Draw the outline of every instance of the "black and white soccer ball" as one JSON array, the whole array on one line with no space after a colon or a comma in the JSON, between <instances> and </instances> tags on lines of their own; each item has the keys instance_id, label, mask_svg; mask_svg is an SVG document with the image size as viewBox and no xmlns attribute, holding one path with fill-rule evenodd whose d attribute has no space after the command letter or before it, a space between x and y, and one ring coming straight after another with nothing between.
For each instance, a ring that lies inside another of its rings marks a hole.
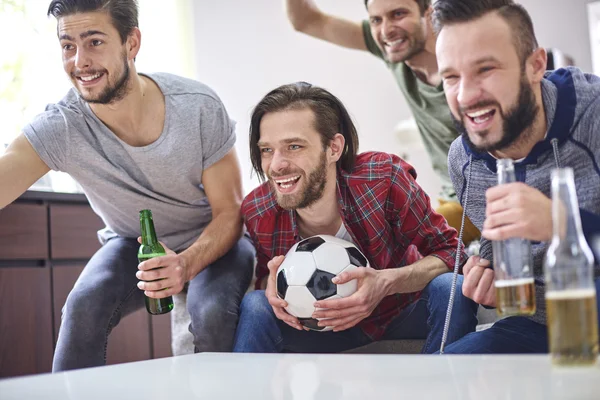
<instances>
[{"instance_id":1,"label":"black and white soccer ball","mask_svg":"<svg viewBox=\"0 0 600 400\"><path fill-rule=\"evenodd\" d=\"M357 283L355 279L344 284L336 285L331 280L340 273L360 267L369 267L368 260L354 244L339 238L327 235L318 235L303 240L295 244L287 253L277 272L276 288L278 297L285 300L288 304L285 311L298 318L302 325L312 330L319 331L327 331L333 328L318 326L318 321L311 317L315 310L314 304L317 300L334 299L348 297L357 291Z\"/></svg>"}]
</instances>

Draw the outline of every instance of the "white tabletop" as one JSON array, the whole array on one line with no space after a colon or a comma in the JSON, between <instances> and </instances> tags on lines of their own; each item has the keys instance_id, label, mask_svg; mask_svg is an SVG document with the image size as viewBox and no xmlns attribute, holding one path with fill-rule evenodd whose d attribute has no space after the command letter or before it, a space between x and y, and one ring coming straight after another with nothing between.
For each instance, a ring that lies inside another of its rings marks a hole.
<instances>
[{"instance_id":1,"label":"white tabletop","mask_svg":"<svg viewBox=\"0 0 600 400\"><path fill-rule=\"evenodd\" d=\"M486 400L539 399L600 399L600 365L586 368L558 368L552 366L547 356L444 356L343 354L339 355L264 355L205 353L52 374L0 380L0 400L83 399L87 400L152 399L292 399L296 400L375 399L482 399Z\"/></svg>"}]
</instances>

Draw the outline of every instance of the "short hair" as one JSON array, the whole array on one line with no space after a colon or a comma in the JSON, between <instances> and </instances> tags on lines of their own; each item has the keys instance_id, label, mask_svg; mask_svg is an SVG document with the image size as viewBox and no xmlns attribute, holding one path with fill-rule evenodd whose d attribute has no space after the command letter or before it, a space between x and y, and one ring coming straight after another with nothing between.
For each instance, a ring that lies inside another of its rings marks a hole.
<instances>
[{"instance_id":1,"label":"short hair","mask_svg":"<svg viewBox=\"0 0 600 400\"><path fill-rule=\"evenodd\" d=\"M426 10L431 6L431 0L414 0L417 4L419 8L421 15L424 15ZM364 0L365 6L367 9L368 7L368 2L371 0Z\"/></svg>"},{"instance_id":2,"label":"short hair","mask_svg":"<svg viewBox=\"0 0 600 400\"><path fill-rule=\"evenodd\" d=\"M473 21L491 12L495 12L505 20L511 29L513 41L522 66L534 50L538 48L538 43L535 35L532 21L530 16L523 6L511 0L439 0L434 4L433 21L435 30L439 33L444 26Z\"/></svg>"},{"instance_id":3,"label":"short hair","mask_svg":"<svg viewBox=\"0 0 600 400\"><path fill-rule=\"evenodd\" d=\"M110 15L113 25L119 33L122 43L126 41L128 36L134 28L138 27L138 7L137 0L52 0L48 8L47 15L51 15L58 19L62 17L78 13L101 11L106 12Z\"/></svg>"},{"instance_id":4,"label":"short hair","mask_svg":"<svg viewBox=\"0 0 600 400\"><path fill-rule=\"evenodd\" d=\"M356 157L359 143L357 131L348 112L340 100L325 89L303 82L289 84L283 85L273 90L261 99L252 112L249 139L251 161L254 169L261 180L265 180L265 172L262 168L260 150L257 145L260 138L260 126L262 119L266 114L280 111L310 109L314 115L314 129L320 133L322 145L325 149L338 132L346 138L341 158L337 161L338 167L348 172L352 170Z\"/></svg>"}]
</instances>

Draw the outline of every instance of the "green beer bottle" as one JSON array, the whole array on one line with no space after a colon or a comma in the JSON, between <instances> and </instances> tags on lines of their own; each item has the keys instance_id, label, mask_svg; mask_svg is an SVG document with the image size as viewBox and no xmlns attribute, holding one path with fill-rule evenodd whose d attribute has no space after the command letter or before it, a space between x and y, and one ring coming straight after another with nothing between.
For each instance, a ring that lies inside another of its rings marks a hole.
<instances>
[{"instance_id":1,"label":"green beer bottle","mask_svg":"<svg viewBox=\"0 0 600 400\"><path fill-rule=\"evenodd\" d=\"M140 226L142 242L138 252L138 259L140 263L149 259L166 255L165 250L159 242L156 235L151 210L142 210L139 212L140 222ZM172 296L159 299L151 298L146 296L145 301L146 307L148 312L153 315L158 315L168 313L173 309L174 305Z\"/></svg>"}]
</instances>

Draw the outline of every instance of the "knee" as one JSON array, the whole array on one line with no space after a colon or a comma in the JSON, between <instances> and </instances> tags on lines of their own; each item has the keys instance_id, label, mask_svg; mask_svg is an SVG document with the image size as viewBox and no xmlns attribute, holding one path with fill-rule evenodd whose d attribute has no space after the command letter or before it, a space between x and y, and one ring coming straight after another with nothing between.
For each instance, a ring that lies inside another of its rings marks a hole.
<instances>
[{"instance_id":1,"label":"knee","mask_svg":"<svg viewBox=\"0 0 600 400\"><path fill-rule=\"evenodd\" d=\"M74 320L78 321L95 320L102 311L102 308L98 302L94 301L95 296L91 291L81 289L76 285L69 294L62 310L62 319L67 320Z\"/></svg>"},{"instance_id":2,"label":"knee","mask_svg":"<svg viewBox=\"0 0 600 400\"><path fill-rule=\"evenodd\" d=\"M433 279L424 290L428 298L430 303L437 304L445 311L449 301L453 282L453 273L445 273ZM476 312L478 305L473 301L462 294L463 275L458 275L457 277L454 301L454 309L459 308L467 310L471 313Z\"/></svg>"},{"instance_id":3,"label":"knee","mask_svg":"<svg viewBox=\"0 0 600 400\"><path fill-rule=\"evenodd\" d=\"M444 295L449 296L451 291L453 280L453 273L448 272L440 275L434 278L426 287L426 291L431 295ZM461 290L462 282L462 276L458 274L456 284L457 288L457 292Z\"/></svg>"},{"instance_id":4,"label":"knee","mask_svg":"<svg viewBox=\"0 0 600 400\"><path fill-rule=\"evenodd\" d=\"M272 312L271 311L271 307L265 295L265 291L254 291L245 295L242 301L240 309L240 314L246 316L254 316Z\"/></svg>"}]
</instances>

